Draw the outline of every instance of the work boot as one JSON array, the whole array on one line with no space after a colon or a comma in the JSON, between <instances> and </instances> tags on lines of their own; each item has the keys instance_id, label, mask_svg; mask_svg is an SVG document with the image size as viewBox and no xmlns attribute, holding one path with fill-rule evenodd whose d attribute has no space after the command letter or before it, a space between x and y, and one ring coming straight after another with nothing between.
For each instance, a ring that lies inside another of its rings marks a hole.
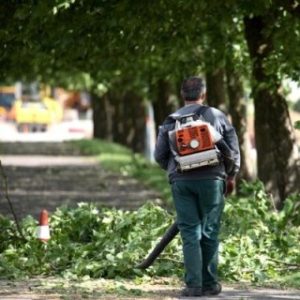
<instances>
[{"instance_id":1,"label":"work boot","mask_svg":"<svg viewBox=\"0 0 300 300\"><path fill-rule=\"evenodd\" d=\"M221 293L222 289L222 287L220 283L217 283L212 285L204 287L203 286L203 291L202 295L207 296L213 295L217 295Z\"/></svg>"},{"instance_id":2,"label":"work boot","mask_svg":"<svg viewBox=\"0 0 300 300\"><path fill-rule=\"evenodd\" d=\"M181 296L188 297L198 297L202 296L202 288L198 287L187 287L183 289L181 293Z\"/></svg>"}]
</instances>

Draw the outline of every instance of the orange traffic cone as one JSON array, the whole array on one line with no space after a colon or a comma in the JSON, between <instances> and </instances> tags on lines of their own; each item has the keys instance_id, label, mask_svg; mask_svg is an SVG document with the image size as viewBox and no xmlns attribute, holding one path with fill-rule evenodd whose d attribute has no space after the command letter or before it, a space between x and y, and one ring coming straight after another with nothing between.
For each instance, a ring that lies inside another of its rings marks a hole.
<instances>
[{"instance_id":1,"label":"orange traffic cone","mask_svg":"<svg viewBox=\"0 0 300 300\"><path fill-rule=\"evenodd\" d=\"M44 242L47 242L50 238L50 231L48 221L48 214L47 210L43 209L40 214L39 223L39 225L37 229L37 238Z\"/></svg>"}]
</instances>

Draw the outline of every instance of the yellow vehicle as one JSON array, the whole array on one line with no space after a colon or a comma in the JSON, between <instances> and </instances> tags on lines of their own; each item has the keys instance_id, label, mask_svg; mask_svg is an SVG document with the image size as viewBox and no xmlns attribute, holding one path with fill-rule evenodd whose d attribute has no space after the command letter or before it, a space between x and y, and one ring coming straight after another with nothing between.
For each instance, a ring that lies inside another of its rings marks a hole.
<instances>
[{"instance_id":1,"label":"yellow vehicle","mask_svg":"<svg viewBox=\"0 0 300 300\"><path fill-rule=\"evenodd\" d=\"M42 102L47 108L50 112L51 116L51 122L53 123L60 122L63 118L63 109L61 105L55 99L48 97L44 97L42 100Z\"/></svg>"},{"instance_id":2,"label":"yellow vehicle","mask_svg":"<svg viewBox=\"0 0 300 300\"><path fill-rule=\"evenodd\" d=\"M62 120L63 112L61 105L55 99L51 98L45 93L43 89L39 89L38 84L34 83L30 84L22 84L22 91L21 98L16 101L13 108L13 113L16 124L19 131L25 132L46 131L49 125L58 122Z\"/></svg>"},{"instance_id":3,"label":"yellow vehicle","mask_svg":"<svg viewBox=\"0 0 300 300\"><path fill-rule=\"evenodd\" d=\"M17 100L14 105L15 117L15 122L16 120L18 130L23 132L26 131L46 131L48 126L48 125L52 123L51 112L43 102L33 101L27 101Z\"/></svg>"}]
</instances>

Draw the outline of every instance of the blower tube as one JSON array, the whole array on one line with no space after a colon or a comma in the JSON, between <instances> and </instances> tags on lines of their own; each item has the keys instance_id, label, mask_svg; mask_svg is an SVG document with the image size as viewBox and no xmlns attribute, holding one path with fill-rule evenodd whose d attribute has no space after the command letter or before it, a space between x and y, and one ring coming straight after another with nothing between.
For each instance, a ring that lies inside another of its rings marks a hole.
<instances>
[{"instance_id":1,"label":"blower tube","mask_svg":"<svg viewBox=\"0 0 300 300\"><path fill-rule=\"evenodd\" d=\"M150 266L152 265L155 260L165 248L173 239L178 233L179 231L178 227L176 222L174 222L168 229L159 242L152 251L146 258L145 260L140 263L137 267L137 268L142 269L146 269Z\"/></svg>"}]
</instances>

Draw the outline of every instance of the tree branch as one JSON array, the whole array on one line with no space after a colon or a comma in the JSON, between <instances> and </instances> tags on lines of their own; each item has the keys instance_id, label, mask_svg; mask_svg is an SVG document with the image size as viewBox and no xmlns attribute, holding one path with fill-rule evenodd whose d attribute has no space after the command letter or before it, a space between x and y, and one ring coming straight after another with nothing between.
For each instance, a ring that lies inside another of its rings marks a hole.
<instances>
[{"instance_id":1,"label":"tree branch","mask_svg":"<svg viewBox=\"0 0 300 300\"><path fill-rule=\"evenodd\" d=\"M10 210L12 214L13 215L17 230L19 234L22 239L26 240L25 236L23 234L17 218L15 211L14 211L12 203L9 196L8 189L7 177L4 171L1 160L0 161L0 173L1 175L4 180L4 192L5 192L4 196L5 198L8 202L10 209Z\"/></svg>"}]
</instances>

